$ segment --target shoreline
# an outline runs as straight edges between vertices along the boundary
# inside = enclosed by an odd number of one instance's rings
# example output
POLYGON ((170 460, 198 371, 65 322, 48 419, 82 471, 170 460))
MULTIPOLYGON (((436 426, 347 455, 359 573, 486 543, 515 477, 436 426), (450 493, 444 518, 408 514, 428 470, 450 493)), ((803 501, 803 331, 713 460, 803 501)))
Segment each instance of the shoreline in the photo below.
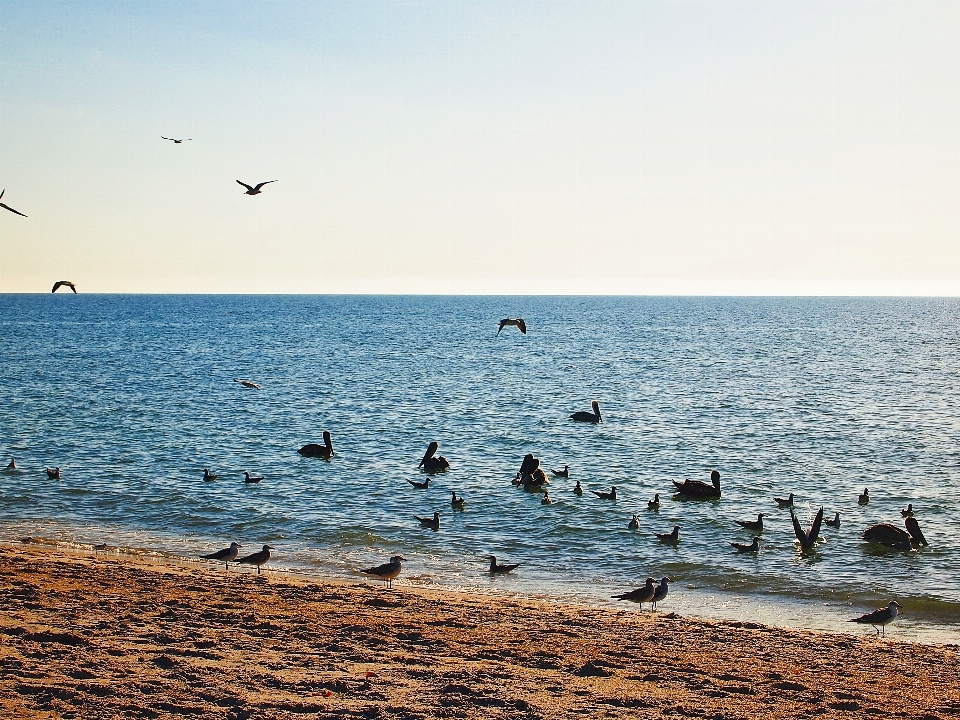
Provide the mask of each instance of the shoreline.
POLYGON ((621 718, 671 715, 725 718, 792 718, 843 712, 845 717, 893 716, 939 718, 960 712, 960 653, 956 647, 771 627, 749 622, 691 619, 672 612, 635 612, 402 585, 390 590, 369 584, 226 572, 201 567, 123 562, 113 558, 7 546, 0 549, 0 592, 6 612, 0 616, 0 708, 12 718, 154 718, 193 714, 237 720, 292 717, 560 717, 575 714, 621 718))

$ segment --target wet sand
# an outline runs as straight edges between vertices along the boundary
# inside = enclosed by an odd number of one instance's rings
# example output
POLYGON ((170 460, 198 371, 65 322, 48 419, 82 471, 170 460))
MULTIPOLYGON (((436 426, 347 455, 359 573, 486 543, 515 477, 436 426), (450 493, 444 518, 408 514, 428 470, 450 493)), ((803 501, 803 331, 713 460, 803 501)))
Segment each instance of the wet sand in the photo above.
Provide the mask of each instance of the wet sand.
POLYGON ((114 555, 82 556, 27 547, 0 547, 0 716, 7 718, 333 718, 658 718, 664 716, 715 718, 946 718, 960 715, 960 653, 957 646, 921 645, 874 637, 789 630, 746 623, 685 618, 669 612, 631 612, 396 586, 392 591, 372 584, 311 581, 279 574, 258 576, 214 567, 145 564, 114 555))

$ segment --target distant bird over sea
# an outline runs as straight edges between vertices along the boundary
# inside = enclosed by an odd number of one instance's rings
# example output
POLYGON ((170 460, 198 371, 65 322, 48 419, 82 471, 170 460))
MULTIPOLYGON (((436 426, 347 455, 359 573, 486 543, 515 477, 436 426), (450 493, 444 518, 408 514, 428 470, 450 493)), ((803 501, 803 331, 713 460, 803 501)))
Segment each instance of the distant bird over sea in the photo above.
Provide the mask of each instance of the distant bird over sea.
POLYGON ((643 603, 652 603, 655 594, 657 589, 655 585, 656 581, 654 577, 648 577, 644 586, 634 590, 618 595, 611 596, 614 598, 622 601, 624 600, 641 604, 641 611, 643 603))
POLYGON ((527 333, 525 321, 521 318, 505 318, 500 321, 497 333, 497 336, 506 326, 514 326, 518 328, 523 335, 527 333))
POLYGON ((602 419, 598 401, 592 401, 593 412, 579 411, 574 413, 569 416, 572 420, 579 422, 597 423, 601 423, 602 419))
POLYGON ((848 621, 860 624, 868 624, 874 627, 878 635, 885 636, 884 630, 886 625, 894 621, 897 617, 902 606, 895 600, 890 602, 886 608, 881 608, 857 618, 848 621))
POLYGON ((245 194, 250 195, 255 195, 261 193, 261 189, 264 185, 277 181, 268 181, 262 182, 252 187, 241 181, 237 180, 238 183, 247 189, 245 194))
POLYGON ((225 569, 229 569, 228 563, 235 560, 238 555, 238 551, 241 545, 233 541, 229 547, 212 553, 199 556, 203 559, 221 561, 225 563, 225 569))
POLYGON ((264 478, 263 476, 252 476, 248 471, 244 471, 245 479, 245 483, 249 483, 249 484, 261 482, 264 478))
POLYGON ((794 494, 791 492, 787 498, 779 498, 775 497, 774 499, 780 509, 790 508, 794 508, 794 494))
POLYGON ((396 555, 391 557, 389 562, 375 567, 360 571, 363 574, 370 575, 385 582, 388 588, 392 588, 392 582, 400 573, 402 569, 401 562, 406 559, 399 555, 396 555))
POLYGON ((791 507, 791 517, 796 536, 804 551, 810 550, 817 541, 823 520, 824 510, 821 506, 816 516, 810 529, 805 533, 791 507))
POLYGON ((304 457, 314 457, 328 460, 334 455, 334 451, 330 432, 325 430, 322 433, 324 444, 322 445, 312 443, 305 445, 298 450, 299 454, 304 457))
POLYGON ((69 281, 57 281, 52 288, 51 293, 55 293, 59 288, 64 287, 68 287, 72 290, 74 294, 77 294, 76 286, 73 282, 69 281))
POLYGON ((234 382, 238 383, 248 388, 260 390, 262 386, 253 381, 245 379, 235 379, 234 382))
POLYGON ((720 473, 716 470, 711 471, 711 485, 700 481, 686 479, 683 484, 673 480, 678 493, 689 498, 708 499, 721 498, 720 477, 720 473))
POLYGON ((865 505, 869 503, 870 497, 869 499, 868 489, 865 487, 863 492, 858 498, 858 503, 861 505, 865 505))
POLYGON ((185 141, 189 141, 193 139, 191 138, 179 139, 169 138, 162 136, 161 137, 162 139, 171 141, 175 143, 176 144, 180 144, 185 141))
POLYGON ((760 546, 760 537, 754 537, 752 544, 746 544, 731 542, 730 545, 736 549, 738 553, 748 553, 746 552, 758 553, 760 546))
POLYGON ((680 542, 679 533, 681 527, 677 524, 670 533, 661 533, 655 534, 658 540, 663 543, 672 544, 676 544, 680 542))
POLYGON ((260 567, 270 560, 270 550, 274 549, 272 546, 264 545, 261 551, 241 558, 235 561, 238 564, 249 564, 257 566, 257 574, 260 575, 260 567))
POLYGON ((609 492, 591 490, 591 492, 601 499, 617 501, 617 486, 612 486, 609 492))
POLYGON ((440 524, 440 517, 439 512, 435 512, 432 518, 427 518, 418 516, 414 516, 420 523, 422 527, 426 527, 436 531, 439 530, 440 524))
POLYGON ((748 521, 736 520, 735 522, 741 526, 753 532, 763 532, 763 517, 766 516, 762 513, 758 513, 757 520, 755 521, 748 521))
POLYGON ((668 577, 662 577, 660 584, 656 589, 653 597, 651 601, 654 609, 656 609, 658 603, 665 599, 668 594, 669 588, 668 584, 672 580, 668 577))
POLYGON ((508 573, 520 566, 520 563, 512 564, 498 564, 495 556, 491 555, 487 557, 490 559, 489 573, 494 574, 503 574, 508 573))
MULTIPOLYGON (((1 202, 0 203, 0 207, 1 207, 18 215, 23 217, 27 217, 26 215, 20 212, 1 202)), ((4 193, 5 193, 5 189, 0 190, 0 198, 2 198, 4 193)))

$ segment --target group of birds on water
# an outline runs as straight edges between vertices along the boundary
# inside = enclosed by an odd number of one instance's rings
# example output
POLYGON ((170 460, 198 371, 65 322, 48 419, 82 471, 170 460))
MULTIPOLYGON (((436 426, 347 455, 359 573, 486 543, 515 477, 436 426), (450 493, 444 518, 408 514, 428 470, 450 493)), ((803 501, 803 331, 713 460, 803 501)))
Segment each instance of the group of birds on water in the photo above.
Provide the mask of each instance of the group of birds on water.
MULTIPOLYGON (((277 182, 277 180, 265 181, 252 186, 245 183, 239 180, 235 181, 246 189, 244 193, 251 196, 261 194, 263 187, 267 184, 277 182)), ((75 283, 68 281, 59 281, 55 283, 51 292, 54 293, 61 287, 69 287, 77 295, 75 283)), ((28 217, 27 215, 0 201, 0 207, 5 209, 22 217, 28 217)), ((161 136, 161 139, 173 142, 175 144, 181 144, 184 142, 194 140, 191 138, 182 138, 180 139, 161 136)), ((1 200, 5 192, 5 187, 0 193, 1 200)), ((525 333, 525 328, 520 329, 525 333)))
MULTIPOLYGON (((866 540, 901 550, 911 550, 918 545, 929 545, 920 530, 911 502, 901 513, 905 521, 906 531, 887 523, 872 526, 861 536, 866 540)), ((553 504, 547 488, 550 482, 534 454, 526 454, 512 482, 516 487, 543 492, 542 505, 553 504)), ((820 507, 810 528, 805 531, 794 513, 794 493, 784 498, 773 498, 780 509, 789 509, 794 531, 802 552, 812 550, 817 541, 824 519, 824 507, 820 507)), ((239 557, 240 544, 233 542, 228 547, 199 557, 223 563, 228 570, 230 562, 255 566, 259 576, 261 566, 270 561, 272 546, 264 544, 259 552, 239 557)), ((667 597, 671 578, 664 576, 657 585, 656 578, 648 577, 642 587, 612 597, 616 599, 649 605, 654 609, 667 597)), ((717 500, 722 496, 719 471, 712 470, 709 483, 688 479, 683 482, 672 481, 680 499, 717 500)), ((885 607, 851 620, 856 623, 872 625, 882 637, 886 626, 897 617, 902 606, 894 600, 885 607)), ((403 555, 393 555, 388 562, 359 572, 384 582, 389 589, 402 570, 403 555)), ((427 473, 443 472, 450 468, 450 461, 438 454, 439 442, 431 441, 417 467, 427 473)), ((301 456, 329 460, 335 455, 330 431, 323 430, 321 443, 309 443, 297 450, 301 456)), ((598 401, 592 401, 592 412, 578 411, 569 416, 572 421, 598 424, 603 421, 598 401)), ((489 555, 489 574, 508 574, 521 564, 499 564, 495 555, 489 555)), ((750 544, 730 542, 736 553, 759 553, 761 536, 756 535, 750 544)), ((737 525, 756 533, 762 533, 764 513, 759 513, 756 520, 736 520, 737 525)), ((677 545, 680 541, 680 525, 675 525, 671 532, 654 534, 661 543, 677 545)), ((436 531, 440 530, 440 513, 435 511, 432 517, 413 516, 421 526, 436 531)), ((497 335, 507 326, 516 327, 526 335, 526 324, 522 318, 507 318, 500 321, 497 335)), ((616 501, 618 488, 613 485, 609 491, 590 490, 600 499, 616 501)), ((466 499, 451 489, 451 508, 464 511, 466 499)), ((657 492, 647 504, 647 510, 658 512, 662 503, 657 492)), ((428 477, 421 481, 407 480, 416 489, 427 490, 431 482, 428 477)), ((553 478, 569 478, 569 464, 561 470, 550 470, 553 478)), ((252 380, 238 379, 234 381, 247 388, 259 390, 261 386, 252 380)), ((49 479, 62 479, 60 468, 45 468, 49 479)), ((245 472, 245 483, 258 483, 265 478, 245 472)), ((628 524, 630 531, 641 527, 638 515, 634 514, 628 524)), ((834 518, 825 521, 828 526, 840 528, 840 515, 837 511, 834 518)), ((863 506, 871 501, 866 487, 857 502, 863 506)), ((216 481, 219 476, 205 469, 203 480, 216 481)), ((15 458, 11 460, 4 471, 18 472, 15 458)), ((583 496, 582 485, 576 480, 572 493, 583 496)), ((263 183, 253 188, 247 186, 253 195, 258 192, 263 183)), ((72 283, 60 282, 53 289, 65 284, 72 287, 72 283)))

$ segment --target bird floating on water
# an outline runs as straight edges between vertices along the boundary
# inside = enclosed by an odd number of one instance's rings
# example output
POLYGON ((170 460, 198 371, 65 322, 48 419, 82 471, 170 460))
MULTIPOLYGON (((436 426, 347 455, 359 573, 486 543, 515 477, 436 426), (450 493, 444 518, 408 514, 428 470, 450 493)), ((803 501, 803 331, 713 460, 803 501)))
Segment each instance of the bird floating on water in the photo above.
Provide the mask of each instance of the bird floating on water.
POLYGON ((204 470, 204 475, 203 479, 206 481, 215 481, 218 479, 218 475, 210 472, 208 468, 204 470))
POLYGON ((869 499, 868 489, 864 487, 864 490, 862 494, 858 496, 858 503, 861 505, 865 505, 869 503, 870 497, 869 499))
POLYGON ((652 500, 648 501, 647 508, 649 510, 653 510, 658 511, 661 505, 660 498, 659 494, 657 492, 652 500))
POLYGON ((49 479, 54 479, 61 480, 61 471, 59 466, 53 469, 49 468, 45 468, 47 475, 49 479))
POLYGON ((242 182, 237 180, 238 183, 247 189, 245 194, 250 195, 255 195, 261 193, 261 189, 264 185, 277 181, 268 181, 262 182, 253 187, 242 182))
POLYGON ((679 525, 675 525, 673 529, 670 533, 657 533, 656 536, 659 541, 663 543, 674 544, 678 544, 680 540, 679 536, 679 532, 681 528, 679 525))
POLYGON ((848 621, 860 624, 868 624, 874 627, 874 628, 881 637, 885 636, 884 629, 886 625, 894 621, 898 615, 902 606, 895 600, 890 602, 886 608, 881 608, 857 618, 852 619, 848 621))
POLYGON ((235 561, 238 564, 246 564, 255 565, 257 568, 257 574, 260 575, 260 567, 270 560, 270 550, 275 549, 271 546, 263 544, 262 551, 246 556, 235 561))
POLYGON ((632 518, 628 524, 628 530, 638 530, 640 527, 639 518, 635 513, 632 518))
POLYGON ((8 464, 3 470, 10 472, 18 470, 15 458, 11 457, 11 461, 8 464))
POLYGON ((572 420, 579 422, 598 423, 602 423, 602 417, 600 412, 599 403, 596 401, 592 401, 593 412, 579 411, 574 413, 569 416, 572 420))
MULTIPOLYGON (((0 206, 14 213, 23 217, 27 217, 26 215, 20 212, 1 202, 0 201, 0 206)), ((4 188, 0 193, 0 198, 2 198, 5 192, 4 188)))
POLYGON ((563 470, 557 471, 559 470, 551 470, 552 476, 560 478, 569 478, 569 466, 565 465, 563 470))
POLYGON ((426 451, 418 466, 428 472, 445 471, 450 467, 449 461, 444 457, 435 455, 439 447, 439 443, 435 441, 430 442, 426 451))
POLYGON ((245 479, 245 483, 249 483, 249 484, 261 482, 264 478, 263 476, 252 476, 248 471, 244 471, 245 479))
POLYGON ((738 553, 745 553, 750 552, 755 553, 759 551, 760 545, 760 537, 754 537, 753 542, 750 544, 731 542, 730 545, 736 549, 738 553))
POLYGON ((774 499, 777 504, 779 508, 783 509, 788 508, 794 508, 794 494, 791 492, 787 498, 779 498, 775 497, 774 499))
POLYGON ((262 386, 253 381, 245 379, 235 379, 234 382, 239 383, 245 387, 260 390, 262 386))
POLYGON ((452 490, 451 492, 452 494, 451 505, 453 509, 463 510, 465 505, 465 500, 462 496, 458 498, 456 492, 452 490))
POLYGON ((720 473, 716 470, 711 471, 711 484, 703 483, 705 482, 686 479, 684 483, 673 481, 678 493, 690 498, 707 499, 721 498, 720 477, 720 473))
POLYGON ((52 288, 51 293, 55 293, 59 288, 64 287, 68 287, 72 290, 74 294, 77 294, 76 286, 73 282, 69 281, 57 281, 52 288))
POLYGON ((548 491, 544 491, 544 495, 541 501, 541 505, 548 505, 553 504, 553 500, 550 498, 549 493, 548 491))
POLYGON ((392 582, 400 573, 402 569, 401 562, 406 559, 399 555, 396 555, 391 557, 389 562, 375 567, 360 571, 363 574, 370 575, 385 582, 388 588, 392 588, 392 582))
POLYGON ((655 585, 656 581, 654 577, 648 577, 644 586, 634 590, 618 595, 611 596, 614 598, 622 601, 624 600, 641 604, 641 612, 643 603, 652 603, 655 594, 657 589, 655 585))
POLYGON ((791 508, 791 517, 796 536, 801 546, 802 550, 806 551, 811 549, 819 538, 819 534, 823 520, 824 510, 821 505, 815 517, 811 527, 808 531, 804 531, 801 526, 799 521, 791 508))
POLYGON ((199 556, 203 559, 221 561, 225 563, 225 569, 229 570, 229 566, 228 563, 236 559, 241 545, 233 541, 229 547, 212 553, 199 556))
POLYGON ((161 137, 162 139, 174 142, 176 144, 180 144, 185 141, 190 141, 193 139, 191 138, 179 139, 169 138, 162 136, 161 137))
POLYGON ((667 597, 669 588, 668 583, 673 581, 668 577, 663 577, 660 584, 656 589, 653 597, 651 601, 654 610, 656 610, 657 604, 667 597))
POLYGON ((763 532, 763 517, 766 516, 762 513, 758 513, 757 520, 755 521, 748 521, 736 520, 735 522, 741 526, 753 532, 763 532))
POLYGON ((611 486, 611 490, 607 492, 591 490, 591 492, 597 496, 598 498, 616 501, 617 499, 617 486, 611 486))
POLYGON ((522 334, 526 334, 526 324, 522 318, 505 318, 500 321, 497 333, 497 336, 506 326, 514 326, 518 328, 522 334))
POLYGON ((328 460, 334 455, 334 451, 332 443, 331 434, 325 430, 322 433, 324 444, 322 445, 311 443, 303 446, 297 451, 301 456, 308 457, 314 457, 328 460))
POLYGON ((503 574, 508 573, 520 566, 520 563, 512 564, 498 564, 495 556, 493 555, 487 556, 490 560, 489 572, 493 574, 503 574))
POLYGON ((579 496, 583 496, 583 490, 579 480, 576 480, 576 482, 575 486, 572 491, 574 493, 579 496))
POLYGON ((408 479, 407 481, 416 489, 429 489, 430 478, 426 478, 425 480, 421 482, 408 479))
POLYGON ((420 523, 422 527, 426 527, 435 530, 439 530, 440 524, 440 517, 439 512, 435 512, 432 518, 427 518, 416 516, 415 517, 420 523))
POLYGON ((824 521, 827 525, 832 527, 836 529, 839 529, 841 523, 840 520, 840 513, 836 511, 835 516, 832 520, 828 519, 824 521))
POLYGON ((912 517, 914 513, 911 502, 905 509, 901 510, 901 514, 903 518, 912 517))

